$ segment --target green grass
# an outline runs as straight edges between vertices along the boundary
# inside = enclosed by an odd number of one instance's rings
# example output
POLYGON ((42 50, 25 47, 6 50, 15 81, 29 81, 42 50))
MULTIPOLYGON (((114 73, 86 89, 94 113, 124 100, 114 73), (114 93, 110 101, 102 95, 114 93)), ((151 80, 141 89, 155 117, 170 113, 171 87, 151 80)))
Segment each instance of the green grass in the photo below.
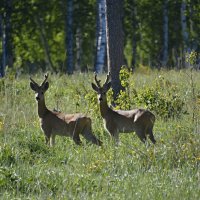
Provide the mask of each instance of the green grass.
MULTIPOLYGON (((191 71, 150 71, 145 74, 138 71, 130 78, 136 90, 142 90, 143 86, 151 85, 158 76, 162 76, 172 84, 175 84, 186 105, 187 115, 182 115, 180 119, 174 119, 164 120, 157 116, 154 132, 157 143, 154 147, 150 142, 146 145, 141 143, 135 134, 120 134, 121 145, 115 146, 112 142, 103 128, 103 123, 97 111, 98 104, 94 109, 85 97, 87 93, 94 95, 90 85, 94 74, 76 74, 72 76, 64 76, 53 75, 49 76, 50 87, 46 94, 46 102, 49 109, 57 108, 66 113, 81 112, 86 113, 93 118, 93 131, 104 143, 102 148, 89 144, 82 138, 83 146, 76 146, 70 138, 56 136, 56 146, 52 148, 47 147, 44 142, 44 137, 39 125, 34 94, 30 89, 28 75, 16 80, 10 76, 5 79, 0 79, 0 199, 98 199, 171 199, 200 199, 200 126, 199 121, 200 117, 198 99, 192 98, 191 71), (194 119, 192 118, 195 107, 194 119)), ((195 97, 200 96, 200 73, 192 72, 195 85, 195 97)), ((34 76, 35 80, 42 82, 42 76, 34 76)))

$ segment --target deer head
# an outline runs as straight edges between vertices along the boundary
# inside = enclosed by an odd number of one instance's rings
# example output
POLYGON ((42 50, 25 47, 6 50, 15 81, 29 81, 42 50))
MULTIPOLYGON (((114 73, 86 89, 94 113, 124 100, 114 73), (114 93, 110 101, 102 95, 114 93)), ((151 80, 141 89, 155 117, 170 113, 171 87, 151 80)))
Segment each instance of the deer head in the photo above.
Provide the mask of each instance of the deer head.
POLYGON ((48 81, 47 83, 48 75, 47 73, 44 77, 45 78, 41 85, 39 86, 31 77, 30 79, 31 83, 30 81, 30 86, 33 91, 34 91, 36 95, 35 96, 37 101, 40 101, 44 99, 44 93, 48 90, 49 86, 49 85, 48 81))
POLYGON ((111 81, 109 81, 110 77, 110 71, 107 75, 106 79, 102 87, 101 88, 100 82, 102 81, 97 79, 97 75, 95 72, 95 78, 96 86, 93 82, 92 85, 93 90, 97 92, 98 96, 98 98, 99 102, 104 101, 106 101, 106 95, 107 91, 111 88, 111 81))

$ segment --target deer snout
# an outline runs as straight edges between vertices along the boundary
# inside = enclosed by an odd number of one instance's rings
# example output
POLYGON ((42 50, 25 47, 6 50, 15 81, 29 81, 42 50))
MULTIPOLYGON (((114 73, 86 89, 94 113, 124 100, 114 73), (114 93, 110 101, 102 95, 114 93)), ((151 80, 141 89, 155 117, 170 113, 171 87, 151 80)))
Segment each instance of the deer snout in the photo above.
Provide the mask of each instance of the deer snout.
POLYGON ((36 98, 37 101, 41 100, 40 99, 39 95, 37 95, 36 98))

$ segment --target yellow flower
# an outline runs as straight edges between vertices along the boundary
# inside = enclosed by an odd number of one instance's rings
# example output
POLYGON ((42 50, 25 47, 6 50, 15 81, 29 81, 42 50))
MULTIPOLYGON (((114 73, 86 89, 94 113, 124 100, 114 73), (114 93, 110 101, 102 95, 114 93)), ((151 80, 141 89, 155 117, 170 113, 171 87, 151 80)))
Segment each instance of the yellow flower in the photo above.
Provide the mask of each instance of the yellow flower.
POLYGON ((200 157, 198 157, 197 156, 196 161, 200 161, 200 157))

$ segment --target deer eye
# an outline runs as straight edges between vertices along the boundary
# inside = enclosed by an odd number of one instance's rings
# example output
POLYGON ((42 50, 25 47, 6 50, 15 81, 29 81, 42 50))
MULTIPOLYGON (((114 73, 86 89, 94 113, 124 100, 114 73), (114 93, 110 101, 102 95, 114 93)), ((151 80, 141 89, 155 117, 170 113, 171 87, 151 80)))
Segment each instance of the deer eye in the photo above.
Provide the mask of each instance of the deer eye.
POLYGON ((41 92, 42 96, 44 93, 45 92, 41 92))

